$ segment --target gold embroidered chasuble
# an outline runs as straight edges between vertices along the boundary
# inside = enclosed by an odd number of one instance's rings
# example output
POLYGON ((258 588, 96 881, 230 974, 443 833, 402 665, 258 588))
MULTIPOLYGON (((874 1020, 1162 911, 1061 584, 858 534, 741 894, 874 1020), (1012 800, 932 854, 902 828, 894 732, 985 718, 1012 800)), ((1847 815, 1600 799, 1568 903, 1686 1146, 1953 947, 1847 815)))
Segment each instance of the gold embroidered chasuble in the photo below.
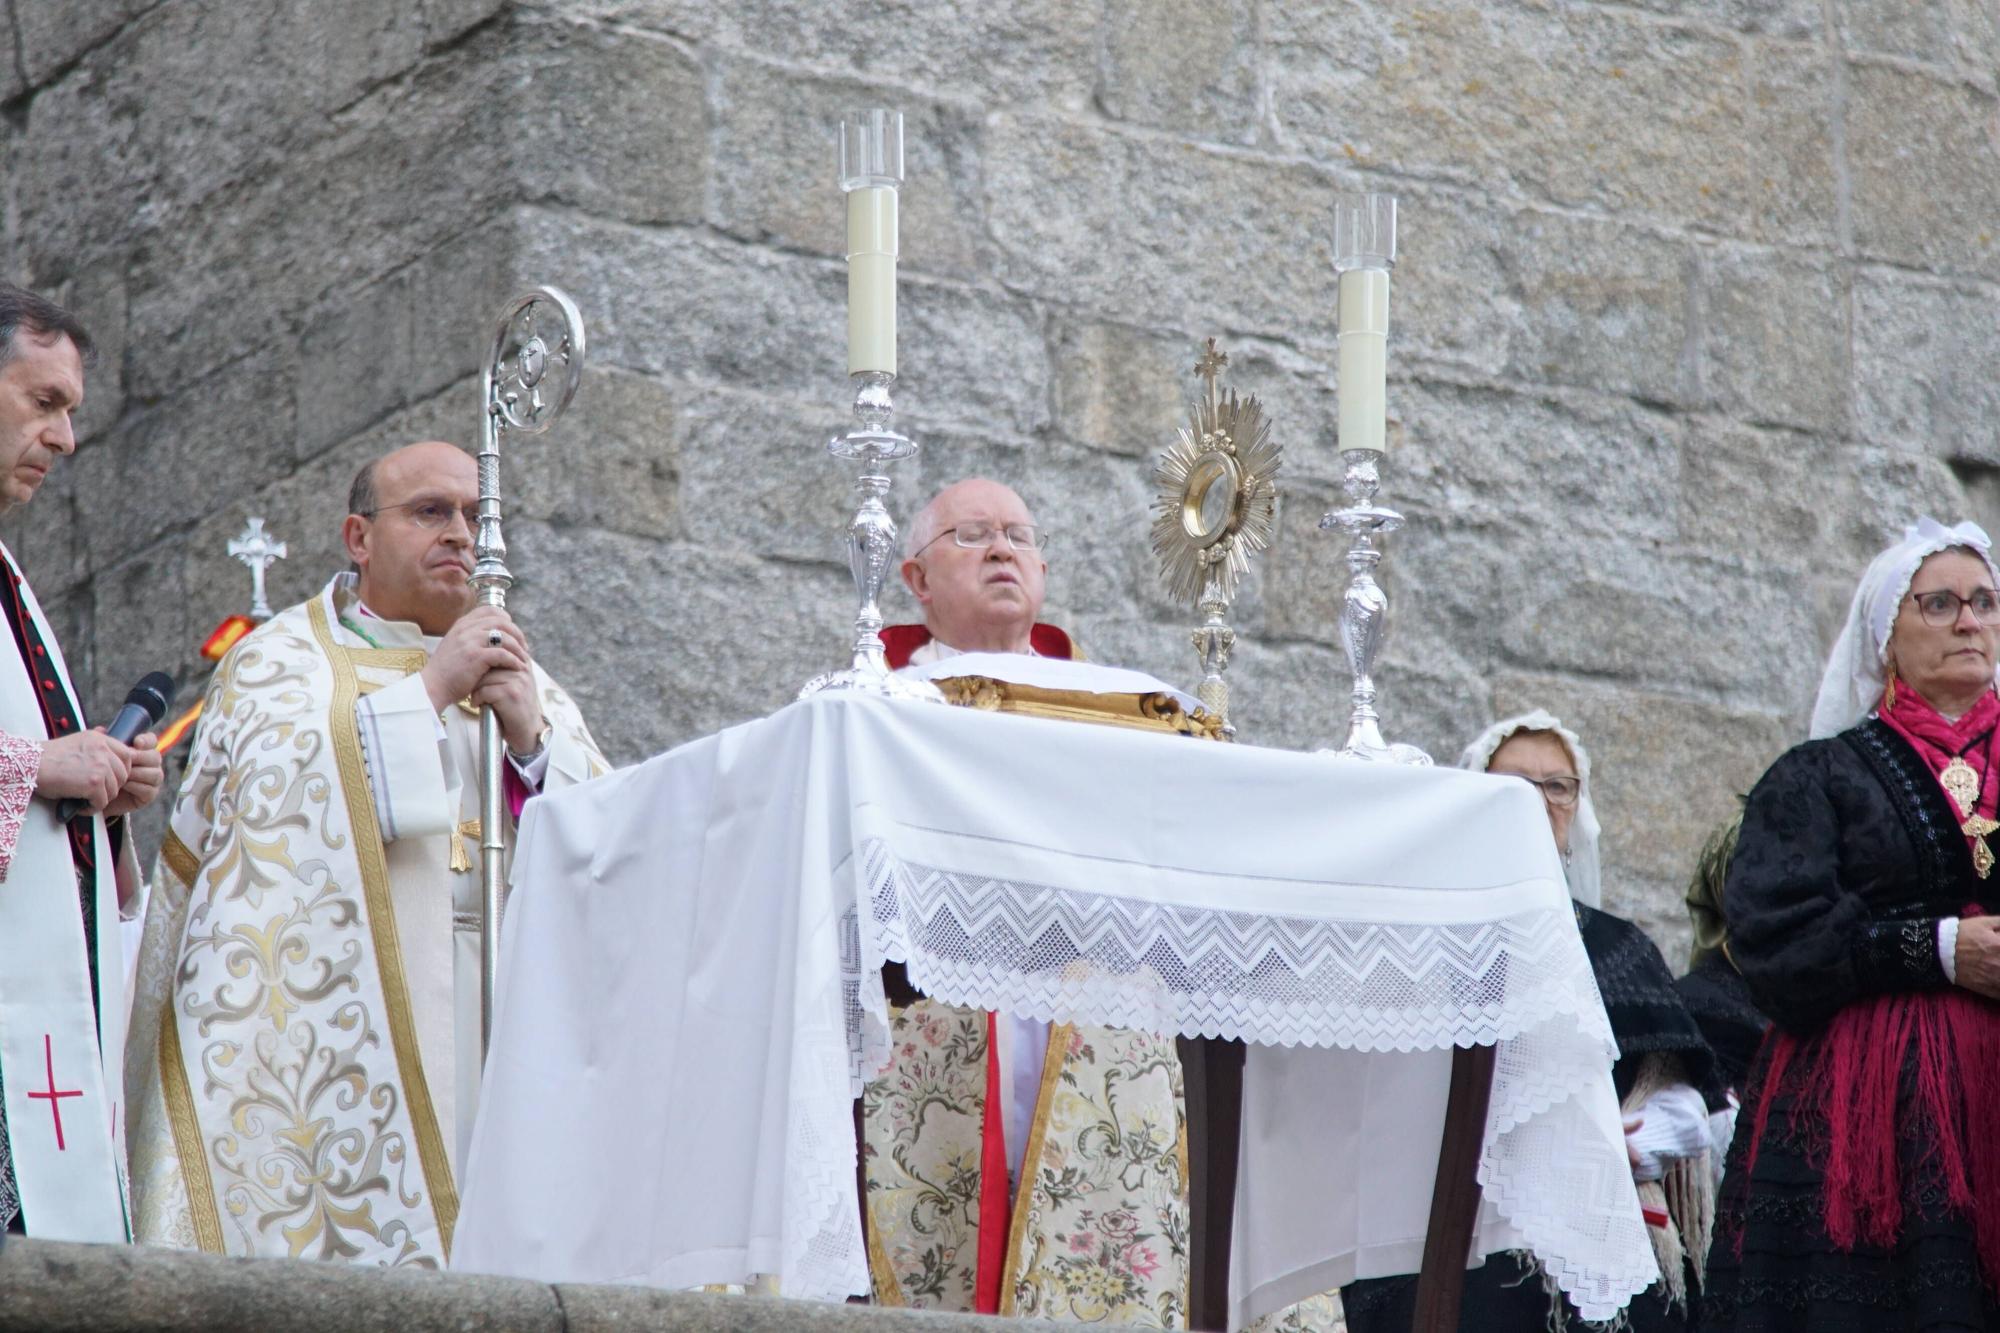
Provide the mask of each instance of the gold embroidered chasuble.
MULTIPOLYGON (((1040 1087, 1014 1188, 999 1313, 1023 1318, 1167 1328, 1186 1328, 1191 1257, 1188 1148, 1182 1071, 1173 1037, 1123 1029, 1055 1023, 1049 1031, 1040 1087)), ((891 1006, 891 1065, 864 1089, 862 1147, 868 1251, 874 1295, 878 1303, 963 1312, 975 1309, 988 1034, 985 1013, 921 998, 908 1007, 891 1006)), ((1061 716, 1087 716, 1093 696, 1077 696, 1078 707, 1061 716)))
MULTIPOLYGON (((429 645, 412 624, 359 619, 349 582, 338 578, 316 598, 282 613, 237 644, 215 673, 156 874, 142 951, 127 1061, 135 1234, 140 1241, 233 1254, 324 1258, 384 1265, 443 1266, 458 1208, 453 1168, 469 1134, 478 1074, 478 718, 462 706, 437 716, 422 702, 417 746, 377 733, 363 746, 358 701, 419 698, 429 645), (378 808, 369 763, 387 767, 392 803, 378 808)), ((551 726, 544 791, 589 779, 607 768, 573 702, 537 667, 544 713, 551 726)))
MULTIPOLYGON (((1003 1274, 1001 1313, 1029 1319, 1185 1328, 1190 1254, 1187 1142, 1181 1068, 1173 1038, 1122 1029, 1056 1024, 1051 1027, 1039 1097, 1025 1147, 1003 1274)), ((875 1297, 879 1303, 954 1311, 973 1310, 979 1225, 981 1126, 985 1107, 987 1027, 983 1012, 921 999, 891 1012, 893 1054, 889 1068, 864 1089, 863 1142, 869 1257, 875 1297)))

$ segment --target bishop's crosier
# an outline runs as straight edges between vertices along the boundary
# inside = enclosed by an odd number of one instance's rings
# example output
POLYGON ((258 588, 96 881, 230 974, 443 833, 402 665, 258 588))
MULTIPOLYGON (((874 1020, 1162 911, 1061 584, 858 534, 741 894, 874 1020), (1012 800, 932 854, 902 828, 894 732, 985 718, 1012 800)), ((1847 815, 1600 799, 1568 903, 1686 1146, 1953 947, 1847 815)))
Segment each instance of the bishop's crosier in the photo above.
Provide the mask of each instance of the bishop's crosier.
POLYGON ((142 954, 132 1054, 134 1217, 141 1240, 226 1253, 442 1266, 458 1211, 456 1173, 469 1143, 480 1057, 478 711, 493 706, 509 748, 507 849, 523 802, 535 793, 583 782, 606 768, 574 703, 534 662, 525 633, 502 609, 475 605, 469 584, 478 489, 474 459, 452 444, 426 441, 377 460, 356 475, 341 536, 353 569, 245 637, 217 667, 162 856, 142 954))

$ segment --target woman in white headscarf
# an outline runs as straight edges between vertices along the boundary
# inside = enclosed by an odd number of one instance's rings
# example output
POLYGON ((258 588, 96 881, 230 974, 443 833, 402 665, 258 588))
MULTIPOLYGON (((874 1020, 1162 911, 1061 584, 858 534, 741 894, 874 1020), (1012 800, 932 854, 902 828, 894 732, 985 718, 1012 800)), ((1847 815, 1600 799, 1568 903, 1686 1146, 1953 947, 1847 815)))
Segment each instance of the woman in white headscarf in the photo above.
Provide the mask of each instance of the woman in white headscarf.
POLYGON ((1823 678, 1808 741, 1779 758, 1751 793, 1723 893, 1731 955, 1773 1026, 1752 1072, 1723 1194, 1708 1281, 1707 1326, 1720 1330, 2000 1330, 2000 1168, 2000 1004, 2000 883, 1992 876, 2000 787, 2000 698, 1993 686, 2000 631, 2000 593, 1986 533, 1968 523, 1949 529, 1925 518, 1867 568, 1823 678))
MULTIPOLYGON (((1682 1002, 1661 952, 1636 924, 1601 910, 1600 825, 1591 797, 1589 757, 1576 733, 1547 712, 1539 710, 1494 724, 1464 750, 1460 767, 1528 780, 1540 791, 1563 862, 1580 929, 1620 1051, 1612 1076, 1627 1115, 1628 1151, 1664 1279, 1635 1299, 1627 1312, 1627 1325, 1636 1330, 1688 1329, 1695 1313, 1701 1261, 1713 1216, 1714 1165, 1713 1116, 1728 1109, 1711 1050, 1682 1002)), ((1530 1255, 1494 1255, 1468 1276, 1460 1328, 1487 1333, 1536 1333, 1575 1316, 1535 1271, 1530 1255)), ((1350 1333, 1407 1333, 1414 1310, 1415 1278, 1404 1277, 1358 1281, 1342 1290, 1350 1333)))

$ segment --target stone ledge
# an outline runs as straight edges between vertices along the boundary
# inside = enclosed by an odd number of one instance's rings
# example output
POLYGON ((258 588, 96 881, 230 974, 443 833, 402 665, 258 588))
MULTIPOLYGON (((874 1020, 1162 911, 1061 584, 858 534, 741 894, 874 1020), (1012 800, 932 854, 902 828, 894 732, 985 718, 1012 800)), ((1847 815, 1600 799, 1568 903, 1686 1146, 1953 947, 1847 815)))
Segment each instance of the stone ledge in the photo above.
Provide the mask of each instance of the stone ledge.
POLYGON ((0 1246, 0 1333, 181 1333, 454 1333, 474 1329, 502 1329, 512 1333, 638 1333, 778 1332, 851 1333, 886 1328, 901 1333, 946 1333, 953 1329, 998 1333, 1029 1328, 1023 1321, 605 1285, 554 1285, 519 1279, 374 1269, 307 1261, 226 1258, 160 1248, 78 1244, 9 1237, 0 1246))

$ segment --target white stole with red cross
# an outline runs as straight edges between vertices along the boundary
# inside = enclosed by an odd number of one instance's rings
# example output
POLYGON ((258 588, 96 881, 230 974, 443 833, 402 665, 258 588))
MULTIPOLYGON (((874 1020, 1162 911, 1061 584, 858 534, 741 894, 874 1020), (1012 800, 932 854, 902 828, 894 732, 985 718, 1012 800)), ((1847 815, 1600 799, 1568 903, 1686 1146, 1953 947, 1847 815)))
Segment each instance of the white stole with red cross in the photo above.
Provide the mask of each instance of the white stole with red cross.
MULTIPOLYGON (((93 923, 98 961, 98 1004, 93 1006, 84 924, 70 842, 51 802, 31 800, 4 880, 0 880, 0 1075, 22 1219, 30 1236, 74 1241, 121 1242, 128 1240, 124 1185, 122 1060, 127 1012, 115 868, 103 819, 92 819, 98 882, 93 923)), ((34 680, 9 634, 0 628, 0 731, 37 740, 49 739, 34 680)), ((75 704, 76 700, 56 639, 26 583, 21 584, 22 600, 40 632, 49 659, 40 665, 75 704)), ((11 555, 0 546, 4 577, 16 572, 11 555)))

